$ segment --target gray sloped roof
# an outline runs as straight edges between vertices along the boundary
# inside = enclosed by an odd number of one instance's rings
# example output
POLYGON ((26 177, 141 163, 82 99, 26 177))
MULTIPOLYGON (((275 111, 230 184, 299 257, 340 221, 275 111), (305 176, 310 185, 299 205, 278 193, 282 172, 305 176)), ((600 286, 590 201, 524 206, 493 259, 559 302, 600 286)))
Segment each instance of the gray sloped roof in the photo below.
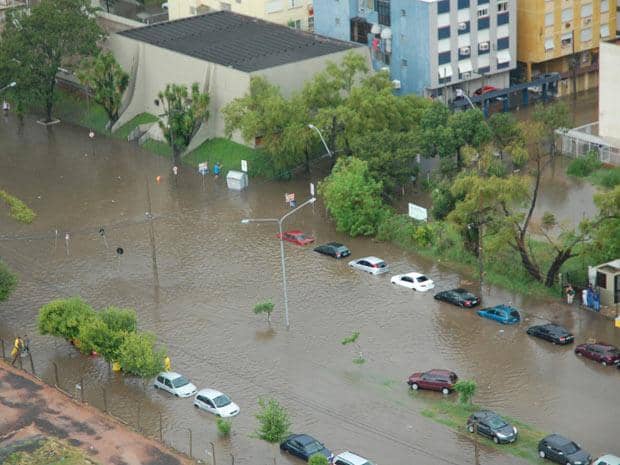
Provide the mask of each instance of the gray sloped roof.
POLYGON ((143 42, 210 62, 234 68, 246 73, 356 48, 363 45, 333 39, 227 11, 218 11, 206 14, 119 32, 119 35, 143 42))

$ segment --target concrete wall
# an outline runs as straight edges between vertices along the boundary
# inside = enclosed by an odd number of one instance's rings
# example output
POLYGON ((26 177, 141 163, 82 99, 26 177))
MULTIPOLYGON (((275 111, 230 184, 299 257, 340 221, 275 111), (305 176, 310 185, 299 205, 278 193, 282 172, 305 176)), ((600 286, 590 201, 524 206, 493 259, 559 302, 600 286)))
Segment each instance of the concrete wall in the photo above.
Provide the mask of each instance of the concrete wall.
POLYGON ((615 43, 604 43, 600 43, 599 70, 599 135, 603 137, 610 137, 616 139, 620 139, 620 105, 618 105, 618 96, 620 92, 620 81, 617 80, 620 75, 620 45, 615 43))
POLYGON ((358 0, 314 0, 315 22, 315 31, 319 34, 338 39, 347 41, 351 40, 351 33, 350 18, 358 15, 358 0))

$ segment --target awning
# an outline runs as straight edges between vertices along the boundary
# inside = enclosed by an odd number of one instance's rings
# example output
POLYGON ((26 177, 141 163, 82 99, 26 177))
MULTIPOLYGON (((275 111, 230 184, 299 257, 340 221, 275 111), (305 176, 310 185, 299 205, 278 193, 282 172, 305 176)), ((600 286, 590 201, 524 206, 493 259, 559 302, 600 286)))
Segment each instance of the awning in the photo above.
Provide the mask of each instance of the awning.
POLYGON ((509 50, 501 50, 497 52, 497 62, 500 63, 506 63, 511 61, 511 58, 509 50))
POLYGON ((458 62, 458 65, 459 73, 463 73, 472 72, 473 68, 471 59, 466 59, 468 60, 463 60, 458 62))
POLYGON ((440 79, 447 78, 452 76, 452 66, 449 64, 445 64, 447 65, 442 65, 438 66, 438 74, 440 79))

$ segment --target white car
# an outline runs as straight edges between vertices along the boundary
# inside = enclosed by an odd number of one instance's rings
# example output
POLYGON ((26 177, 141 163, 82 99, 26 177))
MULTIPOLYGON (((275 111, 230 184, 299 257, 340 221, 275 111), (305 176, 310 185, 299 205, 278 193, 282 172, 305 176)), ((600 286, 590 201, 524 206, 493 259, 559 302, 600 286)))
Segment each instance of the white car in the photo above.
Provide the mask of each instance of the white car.
POLYGON ((395 284, 411 289, 422 292, 425 292, 434 288, 434 282, 430 279, 424 275, 416 272, 410 272, 410 273, 393 276, 390 283, 395 284))
POLYGON ((376 275, 388 272, 389 268, 387 264, 381 259, 373 256, 370 256, 350 261, 349 264, 351 267, 376 275))
POLYGON ((169 5, 168 2, 165 2, 161 4, 162 11, 163 10, 167 10, 169 9, 169 5))
POLYGON ((620 465, 620 457, 614 455, 608 454, 605 455, 600 457, 592 462, 592 465, 620 465))
POLYGON ((232 417, 238 414, 240 410, 238 405, 233 402, 228 396, 214 389, 201 389, 196 395, 194 402, 193 401, 194 406, 201 409, 214 414, 220 417, 232 417))
POLYGON ((161 372, 156 378, 154 384, 154 388, 164 390, 178 397, 182 397, 184 398, 189 397, 195 394, 197 390, 196 386, 193 384, 186 378, 175 372, 161 372))
POLYGON ((335 456, 332 460, 331 465, 374 465, 373 463, 366 459, 362 457, 348 451, 345 451, 335 456))

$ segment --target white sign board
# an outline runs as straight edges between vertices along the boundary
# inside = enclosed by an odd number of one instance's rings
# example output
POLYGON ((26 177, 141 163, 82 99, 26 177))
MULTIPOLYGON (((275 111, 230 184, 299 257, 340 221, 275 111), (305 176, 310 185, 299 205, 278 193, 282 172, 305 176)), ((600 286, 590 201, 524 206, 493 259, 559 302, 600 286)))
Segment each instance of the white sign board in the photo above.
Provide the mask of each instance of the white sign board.
POLYGON ((199 173, 203 175, 203 176, 207 174, 208 172, 208 165, 205 161, 204 163, 199 163, 198 168, 199 173))
POLYGON ((246 173, 248 172, 247 160, 241 160, 241 170, 246 173))
POLYGON ((408 205, 409 209, 408 214, 411 218, 417 219, 415 220, 427 221, 428 218, 427 209, 425 208, 412 203, 409 203, 408 205))
POLYGON ((310 194, 313 198, 315 194, 315 188, 314 183, 310 183, 310 194))
POLYGON ((288 203, 289 203, 295 200, 295 194, 293 193, 285 193, 285 202, 288 203))

